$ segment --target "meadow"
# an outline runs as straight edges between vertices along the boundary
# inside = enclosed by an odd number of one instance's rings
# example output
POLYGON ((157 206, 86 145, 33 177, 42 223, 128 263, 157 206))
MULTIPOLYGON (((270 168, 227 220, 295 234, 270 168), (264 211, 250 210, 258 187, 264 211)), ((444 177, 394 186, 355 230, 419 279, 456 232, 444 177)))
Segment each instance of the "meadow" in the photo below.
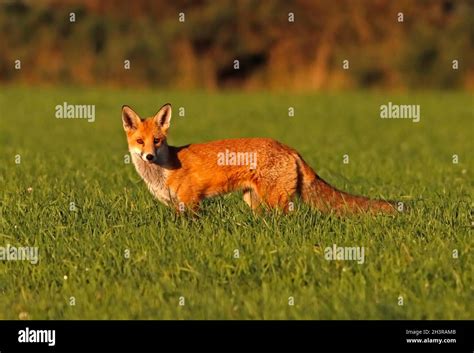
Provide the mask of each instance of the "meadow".
POLYGON ((470 93, 441 91, 396 93, 364 92, 323 94, 176 92, 136 90, 2 86, 0 96, 0 246, 30 246, 39 248, 39 262, 33 265, 27 261, 0 261, 0 319, 474 319, 474 278, 472 222, 474 104, 470 93), (143 116, 151 116, 167 101, 174 107, 168 144, 178 145, 232 137, 271 137, 296 148, 319 175, 336 187, 357 194, 402 201, 409 210, 396 216, 337 216, 319 213, 297 202, 295 211, 286 216, 275 213, 254 216, 238 193, 204 201, 198 217, 180 217, 153 198, 131 164, 127 164, 127 147, 121 121, 121 105, 128 104, 143 116), (389 103, 421 105, 421 119, 417 124, 408 119, 380 119, 379 106, 389 103), (365 263, 325 260, 325 248, 335 245, 365 247, 365 263), (95 105, 95 121, 55 118, 55 107, 64 103, 95 105), (288 117, 288 107, 294 107, 294 117, 288 117), (184 107, 184 116, 179 115, 179 107, 184 107))

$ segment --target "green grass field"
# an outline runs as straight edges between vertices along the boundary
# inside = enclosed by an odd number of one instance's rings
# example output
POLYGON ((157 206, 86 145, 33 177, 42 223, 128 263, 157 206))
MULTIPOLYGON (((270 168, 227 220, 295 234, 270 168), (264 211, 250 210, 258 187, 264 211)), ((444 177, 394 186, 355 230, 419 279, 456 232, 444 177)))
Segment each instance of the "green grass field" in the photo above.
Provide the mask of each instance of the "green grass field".
POLYGON ((0 164, 1 195, 0 246, 38 246, 40 259, 36 266, 26 261, 0 261, 0 319, 438 319, 474 319, 472 208, 473 174, 473 100, 469 93, 432 92, 399 94, 374 92, 330 94, 193 93, 96 89, 1 87, 0 164), (132 165, 124 163, 127 147, 121 121, 121 105, 128 104, 143 116, 153 115, 164 102, 172 102, 174 109, 169 144, 177 145, 231 137, 272 137, 297 149, 316 172, 333 185, 353 193, 404 201, 411 211, 395 216, 355 216, 340 218, 319 213, 298 203, 295 211, 286 217, 277 214, 253 215, 238 193, 205 201, 198 218, 176 217, 174 212, 154 200, 132 165), (379 106, 390 102, 401 104, 421 104, 421 121, 379 119, 379 106), (56 104, 96 104, 96 120, 92 124, 83 119, 55 119, 56 104), (325 260, 324 249, 333 245, 365 247, 365 262, 325 260), (289 106, 295 107, 295 117, 288 117, 289 106), (178 107, 185 107, 185 117, 178 116, 178 107), (343 164, 343 154, 349 155, 349 164, 343 164), (453 154, 458 155, 459 163, 453 164, 453 154), (70 202, 75 202, 76 211, 70 211, 70 202), (16 164, 15 155, 20 155, 22 163, 16 164), (234 258, 236 248, 241 256, 234 258))

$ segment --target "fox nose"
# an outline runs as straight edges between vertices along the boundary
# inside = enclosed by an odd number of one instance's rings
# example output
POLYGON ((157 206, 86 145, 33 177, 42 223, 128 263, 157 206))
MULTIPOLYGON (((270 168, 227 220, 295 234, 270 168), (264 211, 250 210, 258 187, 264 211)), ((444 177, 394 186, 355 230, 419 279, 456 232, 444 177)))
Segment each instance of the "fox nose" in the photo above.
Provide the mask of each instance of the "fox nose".
POLYGON ((147 160, 149 161, 153 160, 154 156, 151 154, 147 154, 146 157, 147 160))

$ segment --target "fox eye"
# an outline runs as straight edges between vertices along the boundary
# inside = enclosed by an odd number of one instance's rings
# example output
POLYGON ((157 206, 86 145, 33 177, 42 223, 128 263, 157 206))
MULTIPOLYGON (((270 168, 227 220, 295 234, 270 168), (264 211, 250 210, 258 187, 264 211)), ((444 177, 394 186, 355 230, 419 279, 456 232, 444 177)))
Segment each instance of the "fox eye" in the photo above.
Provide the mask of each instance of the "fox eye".
POLYGON ((154 138, 154 144, 160 143, 158 142, 161 141, 157 138, 154 138))
POLYGON ((144 141, 142 139, 138 139, 135 141, 139 144, 144 144, 144 141))

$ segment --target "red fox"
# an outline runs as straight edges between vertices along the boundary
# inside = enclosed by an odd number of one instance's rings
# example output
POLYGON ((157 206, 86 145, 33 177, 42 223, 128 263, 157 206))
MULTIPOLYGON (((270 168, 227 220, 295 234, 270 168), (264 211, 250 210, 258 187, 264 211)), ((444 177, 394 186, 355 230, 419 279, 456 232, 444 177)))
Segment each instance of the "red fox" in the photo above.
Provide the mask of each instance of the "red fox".
POLYGON ((239 190, 243 191, 244 201, 254 210, 264 207, 271 209, 279 209, 285 212, 291 211, 294 197, 298 194, 303 201, 323 212, 333 212, 339 214, 346 212, 395 213, 394 205, 387 201, 369 199, 365 197, 351 195, 336 189, 319 177, 295 150, 270 138, 246 138, 228 139, 176 147, 167 144, 167 137, 172 113, 171 104, 165 104, 155 116, 143 120, 128 106, 122 106, 122 119, 132 160, 138 173, 146 183, 151 193, 162 202, 179 210, 197 210, 198 205, 202 199, 239 190))

